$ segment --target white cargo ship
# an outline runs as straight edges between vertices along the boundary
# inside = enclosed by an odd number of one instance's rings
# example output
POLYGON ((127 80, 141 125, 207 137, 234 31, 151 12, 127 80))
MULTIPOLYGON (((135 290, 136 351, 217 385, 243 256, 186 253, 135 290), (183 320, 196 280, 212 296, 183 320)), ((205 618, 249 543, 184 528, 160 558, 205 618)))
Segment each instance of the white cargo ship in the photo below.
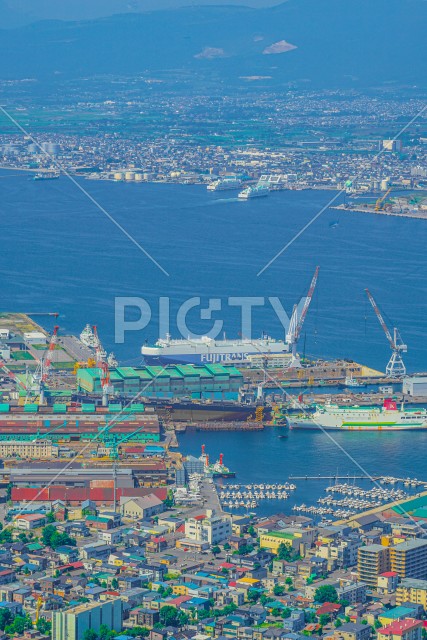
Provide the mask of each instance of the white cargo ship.
POLYGON ((238 198, 246 200, 249 199, 268 196, 270 190, 268 185, 259 183, 255 186, 249 186, 244 189, 238 194, 238 198))
POLYGON ((219 191, 237 189, 241 187, 242 183, 240 179, 235 176, 228 176, 222 179, 219 179, 208 184, 207 190, 212 191, 219 191))
POLYGON ((413 408, 407 409, 402 405, 399 410, 395 401, 391 399, 386 399, 382 407, 362 406, 353 406, 349 407, 332 404, 316 405, 316 411, 311 415, 306 414, 299 416, 289 416, 288 421, 291 429, 319 430, 362 431, 391 431, 427 429, 427 409, 421 408, 413 408))
POLYGON ((216 340, 205 336, 193 339, 172 339, 168 334, 165 339, 159 339, 153 346, 143 345, 141 351, 147 364, 161 363, 180 364, 178 363, 199 364, 232 363, 249 363, 249 355, 264 355, 289 353, 289 346, 286 342, 266 336, 259 339, 224 340, 216 340))

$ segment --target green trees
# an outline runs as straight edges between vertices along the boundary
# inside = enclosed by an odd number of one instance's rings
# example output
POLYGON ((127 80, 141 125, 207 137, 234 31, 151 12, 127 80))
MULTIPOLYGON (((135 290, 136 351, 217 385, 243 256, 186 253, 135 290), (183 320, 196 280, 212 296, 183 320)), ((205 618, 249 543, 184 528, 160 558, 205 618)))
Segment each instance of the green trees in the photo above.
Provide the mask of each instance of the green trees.
POLYGON ((36 625, 37 629, 40 633, 45 635, 49 635, 51 631, 51 622, 47 620, 43 617, 40 617, 36 625))
POLYGON ((117 590, 119 586, 119 584, 117 578, 113 578, 111 584, 112 588, 115 590, 117 590))
POLYGON ((279 596, 283 595, 285 592, 285 587, 281 585, 278 584, 274 586, 273 593, 274 595, 279 596))
POLYGON ((88 629, 84 632, 83 639, 84 640, 98 640, 98 636, 96 632, 92 629, 88 629))
POLYGON ((13 541, 13 537, 12 532, 10 528, 4 528, 0 533, 0 542, 1 544, 5 543, 9 543, 13 541))
POLYGON ((212 547, 211 551, 214 556, 215 556, 221 553, 221 550, 219 546, 217 545, 216 545, 212 547))
POLYGON ((13 617, 9 609, 4 608, 0 608, 0 631, 4 631, 6 626, 12 621, 13 617))
POLYGON ((334 586, 328 585, 323 585, 316 589, 314 597, 315 601, 320 603, 331 602, 335 603, 338 599, 338 595, 336 590, 334 586))
POLYGON ((319 623, 321 627, 323 627, 330 622, 330 616, 327 614, 321 614, 319 617, 319 623))
POLYGON ((65 545, 72 546, 76 546, 76 540, 65 533, 59 533, 53 525, 50 524, 43 528, 42 533, 42 540, 45 545, 50 547, 55 550, 57 548, 65 545))
POLYGON ((172 606, 166 605, 160 609, 160 622, 162 626, 169 626, 180 627, 185 625, 188 621, 188 616, 184 613, 178 610, 172 606))
POLYGON ((281 543, 278 549, 277 556, 278 559, 283 560, 289 562, 299 559, 299 554, 291 547, 283 543, 281 543))
POLYGON ((12 635, 16 634, 20 635, 27 629, 31 629, 33 625, 31 619, 29 615, 24 616, 16 615, 13 619, 12 623, 7 625, 4 630, 7 634, 12 635))
POLYGON ((249 589, 247 593, 247 597, 248 601, 252 602, 256 602, 258 601, 260 597, 260 593, 257 590, 253 589, 249 589))
POLYGON ((242 545, 233 551, 233 555, 246 555, 250 554, 253 550, 255 545, 251 544, 246 544, 242 545))
POLYGON ((145 637, 149 635, 150 631, 147 627, 136 626, 131 629, 126 629, 126 635, 129 635, 134 637, 138 636, 145 637))

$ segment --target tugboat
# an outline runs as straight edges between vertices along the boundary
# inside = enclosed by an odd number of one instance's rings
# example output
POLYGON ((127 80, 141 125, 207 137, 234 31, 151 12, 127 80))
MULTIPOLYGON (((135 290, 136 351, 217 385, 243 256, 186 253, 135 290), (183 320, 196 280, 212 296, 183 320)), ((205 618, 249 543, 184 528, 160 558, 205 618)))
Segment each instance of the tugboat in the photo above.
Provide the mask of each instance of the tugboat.
POLYGON ((205 474, 210 477, 215 478, 230 478, 235 477, 236 474, 223 464, 223 454, 221 453, 218 461, 213 464, 209 464, 209 455, 205 453, 205 445, 202 445, 202 453, 199 459, 204 462, 205 470, 205 474))

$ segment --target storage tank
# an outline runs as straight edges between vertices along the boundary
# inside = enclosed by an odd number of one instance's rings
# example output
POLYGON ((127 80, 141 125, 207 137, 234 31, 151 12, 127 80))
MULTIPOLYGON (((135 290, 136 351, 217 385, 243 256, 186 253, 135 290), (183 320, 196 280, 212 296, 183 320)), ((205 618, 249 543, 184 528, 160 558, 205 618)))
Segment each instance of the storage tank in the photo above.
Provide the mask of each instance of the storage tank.
POLYGON ((129 172, 129 171, 125 173, 125 179, 126 181, 130 181, 134 180, 135 174, 133 172, 129 172))
POLYGON ((140 182, 143 181, 143 175, 140 173, 135 173, 135 180, 136 182, 140 182))
POLYGON ((123 179, 123 174, 121 172, 118 172, 114 173, 114 180, 115 180, 119 181, 123 179))

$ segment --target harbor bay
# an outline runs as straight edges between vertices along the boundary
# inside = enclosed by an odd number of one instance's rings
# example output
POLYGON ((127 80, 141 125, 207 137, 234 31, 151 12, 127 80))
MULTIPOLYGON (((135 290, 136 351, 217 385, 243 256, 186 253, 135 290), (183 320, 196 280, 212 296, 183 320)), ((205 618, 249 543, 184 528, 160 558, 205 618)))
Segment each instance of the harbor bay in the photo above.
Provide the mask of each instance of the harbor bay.
MULTIPOLYGON (((424 370, 427 350, 421 337, 426 309, 425 261, 423 223, 419 221, 328 210, 259 278, 257 272, 332 196, 322 191, 280 191, 260 200, 240 202, 228 193, 208 193, 200 186, 143 184, 138 186, 93 181, 85 186, 100 203, 108 202, 110 211, 172 275, 165 277, 139 250, 128 247, 127 242, 89 201, 80 196, 68 179, 35 183, 22 173, 1 172, 5 231, 12 248, 19 242, 23 251, 9 251, 1 285, 4 308, 25 311, 55 310, 60 313, 61 332, 78 334, 86 323, 98 323, 108 350, 114 350, 122 364, 137 365, 141 362, 140 349, 145 339, 157 340, 155 321, 143 332, 129 332, 123 345, 114 343, 114 300, 117 295, 140 296, 152 301, 153 311, 158 293, 171 298, 171 307, 196 294, 206 298, 218 295, 277 295, 290 311, 295 300, 306 291, 308 277, 315 263, 320 265, 319 287, 306 320, 306 353, 325 358, 346 357, 383 371, 389 356, 388 345, 365 298, 363 289, 369 285, 400 329, 410 348, 405 360, 410 371, 424 370), (7 214, 18 199, 15 217, 7 214), (396 256, 404 266, 396 274, 396 256), (38 285, 40 280, 50 283, 42 291, 38 285), (196 261, 200 268, 192 269, 192 261, 196 261)), ((324 433, 290 432, 288 439, 280 439, 276 428, 252 432, 201 433, 189 431, 179 439, 182 452, 199 456, 201 444, 205 443, 215 459, 223 451, 227 465, 237 473, 235 483, 286 482, 290 476, 331 476, 343 470, 351 476, 362 472, 343 452, 341 446, 371 475, 394 474, 395 468, 408 468, 410 475, 427 480, 423 452, 427 433, 333 433, 331 439, 324 433)), ((261 514, 290 509, 296 504, 314 504, 328 484, 328 480, 302 480, 286 502, 262 501, 257 509, 261 514)), ((254 313, 253 336, 265 331, 274 337, 283 338, 281 325, 267 306, 254 313)), ((225 319, 228 337, 234 336, 240 320, 228 307, 225 319)), ((207 330, 200 318, 194 317, 194 332, 207 330)))
MULTIPOLYGON (((78 334, 87 322, 98 324, 106 343, 126 364, 140 363, 140 347, 147 340, 152 343, 159 337, 158 296, 170 298, 170 333, 177 338, 176 313, 181 303, 189 298, 200 295, 201 305, 214 296, 222 301, 223 332, 230 338, 237 338, 240 327, 240 309, 226 306, 227 296, 278 297, 290 315, 294 303, 305 295, 314 266, 320 265, 319 283, 304 328, 307 355, 329 358, 349 358, 383 371, 389 358, 389 346, 363 292, 368 286, 386 314, 399 328, 409 348, 405 360, 409 371, 423 371, 427 360, 427 348, 422 337, 427 309, 423 221, 326 210, 261 276, 256 275, 330 199, 333 191, 274 191, 269 197, 240 202, 228 193, 207 193, 205 187, 190 185, 128 184, 92 181, 83 185, 169 273, 167 277, 135 246, 129 246, 128 241, 95 206, 64 177, 59 180, 34 182, 22 172, 2 171, 1 176, 3 230, 6 242, 1 293, 5 309, 27 312, 47 309, 60 312, 62 332, 78 334), (124 344, 115 344, 114 331, 115 297, 136 296, 148 300, 153 316, 147 329, 126 333, 124 344)), ((282 340, 283 328, 269 303, 253 308, 252 337, 259 337, 263 331, 282 340)), ((194 333, 205 334, 213 323, 200 320, 200 310, 189 316, 194 333)), ((138 318, 138 310, 130 311, 131 318, 138 318)))

